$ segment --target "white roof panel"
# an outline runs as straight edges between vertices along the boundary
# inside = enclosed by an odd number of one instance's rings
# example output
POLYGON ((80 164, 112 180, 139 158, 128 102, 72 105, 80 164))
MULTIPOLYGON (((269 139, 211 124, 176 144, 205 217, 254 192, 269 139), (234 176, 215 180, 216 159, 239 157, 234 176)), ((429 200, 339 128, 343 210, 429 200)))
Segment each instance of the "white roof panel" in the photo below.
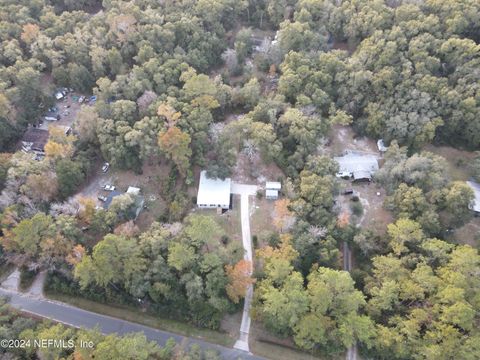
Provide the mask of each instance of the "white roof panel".
POLYGON ((268 189, 279 190, 281 189, 281 183, 279 182, 266 182, 266 187, 264 188, 268 189))
POLYGON ((341 157, 335 157, 334 159, 339 165, 339 172, 345 172, 352 173, 362 171, 367 171, 371 174, 374 174, 379 168, 377 159, 374 155, 357 153, 348 153, 341 157))
POLYGON ((208 178, 204 169, 200 175, 200 179, 198 192, 197 199, 197 205, 220 205, 222 206, 230 204, 231 182, 231 178, 227 178, 224 180, 216 178, 214 179, 208 178))
POLYGON ((278 197, 278 190, 268 189, 266 191, 266 197, 278 197))
POLYGON ((480 184, 477 183, 472 181, 467 181, 466 183, 471 187, 474 192, 475 197, 473 202, 469 207, 470 209, 475 211, 476 212, 480 212, 480 184))
POLYGON ((126 192, 127 193, 135 195, 138 195, 139 194, 141 189, 137 187, 129 186, 126 192))

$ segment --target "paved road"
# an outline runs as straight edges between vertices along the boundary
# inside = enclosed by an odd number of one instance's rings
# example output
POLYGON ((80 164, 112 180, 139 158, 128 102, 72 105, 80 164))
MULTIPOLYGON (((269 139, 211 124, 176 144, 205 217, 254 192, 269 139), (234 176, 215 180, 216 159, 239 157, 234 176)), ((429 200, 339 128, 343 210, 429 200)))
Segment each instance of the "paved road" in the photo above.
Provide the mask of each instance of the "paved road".
POLYGON ((30 294, 23 294, 13 290, 0 288, 0 296, 5 296, 9 297, 9 301, 12 306, 25 312, 49 319, 77 328, 84 328, 91 329, 98 326, 101 332, 105 334, 116 333, 121 335, 129 333, 140 332, 144 333, 147 338, 152 341, 156 341, 162 347, 169 338, 173 338, 179 344, 186 346, 194 344, 198 344, 204 349, 215 349, 221 353, 223 359, 228 360, 262 360, 263 358, 246 353, 240 350, 225 347, 209 343, 201 340, 189 338, 175 334, 107 316, 98 314, 74 307, 64 303, 43 299, 37 296, 30 294))
MULTIPOLYGON (((232 188, 232 193, 241 195, 241 217, 242 239, 244 250, 244 259, 253 263, 253 256, 252 251, 250 227, 249 201, 249 196, 255 195, 258 187, 254 185, 248 185, 233 183, 232 188)), ((251 303, 253 296, 253 285, 249 285, 245 298, 244 307, 242 315, 242 320, 240 330, 240 336, 234 346, 234 348, 249 352, 248 339, 251 321, 250 312, 251 303)))

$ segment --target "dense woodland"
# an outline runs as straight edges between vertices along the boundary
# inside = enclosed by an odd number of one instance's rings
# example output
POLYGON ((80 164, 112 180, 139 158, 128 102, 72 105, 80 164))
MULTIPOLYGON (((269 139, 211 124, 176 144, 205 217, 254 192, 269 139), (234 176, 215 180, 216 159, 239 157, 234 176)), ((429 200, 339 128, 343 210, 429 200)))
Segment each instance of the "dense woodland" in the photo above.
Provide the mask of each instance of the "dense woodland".
POLYGON ((0 354, 3 360, 28 359, 34 358, 38 346, 34 346, 34 341, 47 341, 53 339, 66 344, 62 347, 43 347, 39 352, 39 356, 43 359, 97 359, 101 360, 118 359, 132 360, 143 359, 174 360, 220 360, 221 358, 215 350, 203 350, 197 345, 193 345, 186 349, 179 349, 173 339, 169 339, 164 347, 160 347, 154 342, 148 341, 144 335, 140 333, 127 335, 122 337, 115 334, 104 336, 97 329, 91 330, 78 330, 66 327, 61 324, 54 324, 46 322, 40 323, 34 319, 24 317, 6 304, 4 299, 0 299, 0 336, 4 339, 15 339, 22 340, 24 346, 8 351, 4 348, 0 348, 0 354), (82 343, 93 342, 96 346, 92 348, 80 345, 82 343))
MULTIPOLYGON (((480 355, 480 255, 474 247, 446 242, 446 233, 470 221, 473 192, 464 182, 451 181, 444 158, 424 150, 427 144, 443 144, 472 151, 480 150, 480 2, 473 0, 426 0, 422 1, 380 0, 188 0, 182 1, 0 0, 0 215, 2 260, 30 270, 50 269, 49 288, 103 302, 134 304, 140 299, 152 309, 200 326, 217 329, 224 314, 239 311, 246 286, 256 280, 253 316, 274 335, 292 338, 298 348, 327 356, 340 353, 357 342, 361 352, 375 359, 478 359, 480 355), (233 242, 210 217, 187 213, 194 206, 186 190, 195 183, 194 169, 207 168, 210 176, 230 177, 239 151, 256 151, 266 163, 276 163, 284 173, 285 200, 281 214, 296 217, 294 227, 271 234, 268 246, 257 250, 254 279, 249 278, 240 243, 233 242), (388 191, 384 206, 395 215, 385 234, 358 228, 336 214, 334 196, 338 191, 336 162, 321 151, 335 124, 351 125, 357 134, 384 140, 390 146, 375 181, 388 191), (130 169, 141 174, 143 164, 169 160, 168 212, 142 232, 126 216, 134 201, 127 195, 116 198, 108 211, 97 210, 92 198, 74 202, 70 198, 102 159, 119 169, 130 169), (98 97, 95 106, 82 106, 74 125, 73 136, 52 129, 43 161, 15 149, 16 143, 54 101, 53 90, 61 85, 98 97), (340 270, 340 244, 346 241, 358 252, 360 267, 350 274, 340 270), (255 52, 254 35, 257 30, 276 32, 276 41, 263 41, 255 52), (94 241, 81 230, 86 226, 98 237, 94 241), (236 121, 224 121, 231 114, 242 115, 236 121)), ((157 353, 142 357, 168 359, 168 349, 159 350, 139 339, 137 347, 157 353)), ((25 334, 26 325, 12 317, 0 329, 25 334)), ((63 333, 74 330, 42 325, 31 331, 63 333)), ((480 155, 470 165, 473 176, 480 180, 480 155)), ((122 339, 104 338, 105 348, 122 346, 122 339)))

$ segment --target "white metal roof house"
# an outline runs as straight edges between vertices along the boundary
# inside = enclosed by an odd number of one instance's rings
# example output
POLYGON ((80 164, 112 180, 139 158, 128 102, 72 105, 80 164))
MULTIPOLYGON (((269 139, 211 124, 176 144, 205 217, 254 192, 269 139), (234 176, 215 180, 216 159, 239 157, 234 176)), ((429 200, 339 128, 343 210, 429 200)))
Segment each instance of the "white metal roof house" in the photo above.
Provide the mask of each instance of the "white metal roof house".
POLYGON ((470 204, 469 205, 469 209, 473 210, 476 213, 480 213, 480 184, 473 181, 467 181, 466 183, 471 187, 474 192, 475 197, 472 203, 470 204))
POLYGON ((338 157, 333 158, 339 165, 339 171, 337 176, 342 177, 346 174, 350 174, 353 178, 354 181, 366 180, 370 181, 374 173, 379 169, 377 157, 373 155, 357 152, 347 152, 344 156, 338 157))
POLYGON ((223 180, 218 178, 208 178, 205 169, 200 174, 200 178, 198 191, 197 198, 197 206, 200 208, 218 208, 227 209, 230 207, 231 179, 227 178, 223 180))

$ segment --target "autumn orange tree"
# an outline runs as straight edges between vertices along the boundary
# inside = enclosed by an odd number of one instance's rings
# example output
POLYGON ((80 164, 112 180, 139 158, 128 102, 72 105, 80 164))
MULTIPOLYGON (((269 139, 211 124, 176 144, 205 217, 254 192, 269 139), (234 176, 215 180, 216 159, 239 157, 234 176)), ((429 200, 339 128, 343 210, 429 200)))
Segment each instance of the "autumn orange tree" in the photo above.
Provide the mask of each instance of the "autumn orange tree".
POLYGON ((49 129, 49 140, 45 146, 45 152, 47 157, 55 159, 62 158, 69 158, 73 155, 74 149, 73 143, 76 141, 76 137, 72 135, 67 135, 64 128, 56 126, 51 126, 49 129))
POLYGON ((183 132, 177 126, 171 126, 166 131, 162 131, 159 133, 158 142, 160 148, 167 158, 171 159, 178 168, 179 172, 184 176, 186 175, 189 168, 192 151, 189 146, 191 138, 188 134, 183 132))
POLYGON ((29 45, 30 44, 36 39, 40 31, 39 26, 35 24, 25 24, 23 27, 21 37, 22 41, 29 45))
POLYGON ((288 227, 289 220, 291 219, 293 214, 289 209, 290 201, 289 199, 280 199, 275 202, 274 211, 274 216, 273 223, 277 230, 281 232, 285 230, 286 227, 288 227))
POLYGON ((226 288, 227 294, 234 303, 238 303, 240 299, 245 297, 248 287, 256 281, 251 277, 252 267, 252 263, 247 260, 243 259, 234 265, 226 265, 225 268, 229 282, 226 288))

